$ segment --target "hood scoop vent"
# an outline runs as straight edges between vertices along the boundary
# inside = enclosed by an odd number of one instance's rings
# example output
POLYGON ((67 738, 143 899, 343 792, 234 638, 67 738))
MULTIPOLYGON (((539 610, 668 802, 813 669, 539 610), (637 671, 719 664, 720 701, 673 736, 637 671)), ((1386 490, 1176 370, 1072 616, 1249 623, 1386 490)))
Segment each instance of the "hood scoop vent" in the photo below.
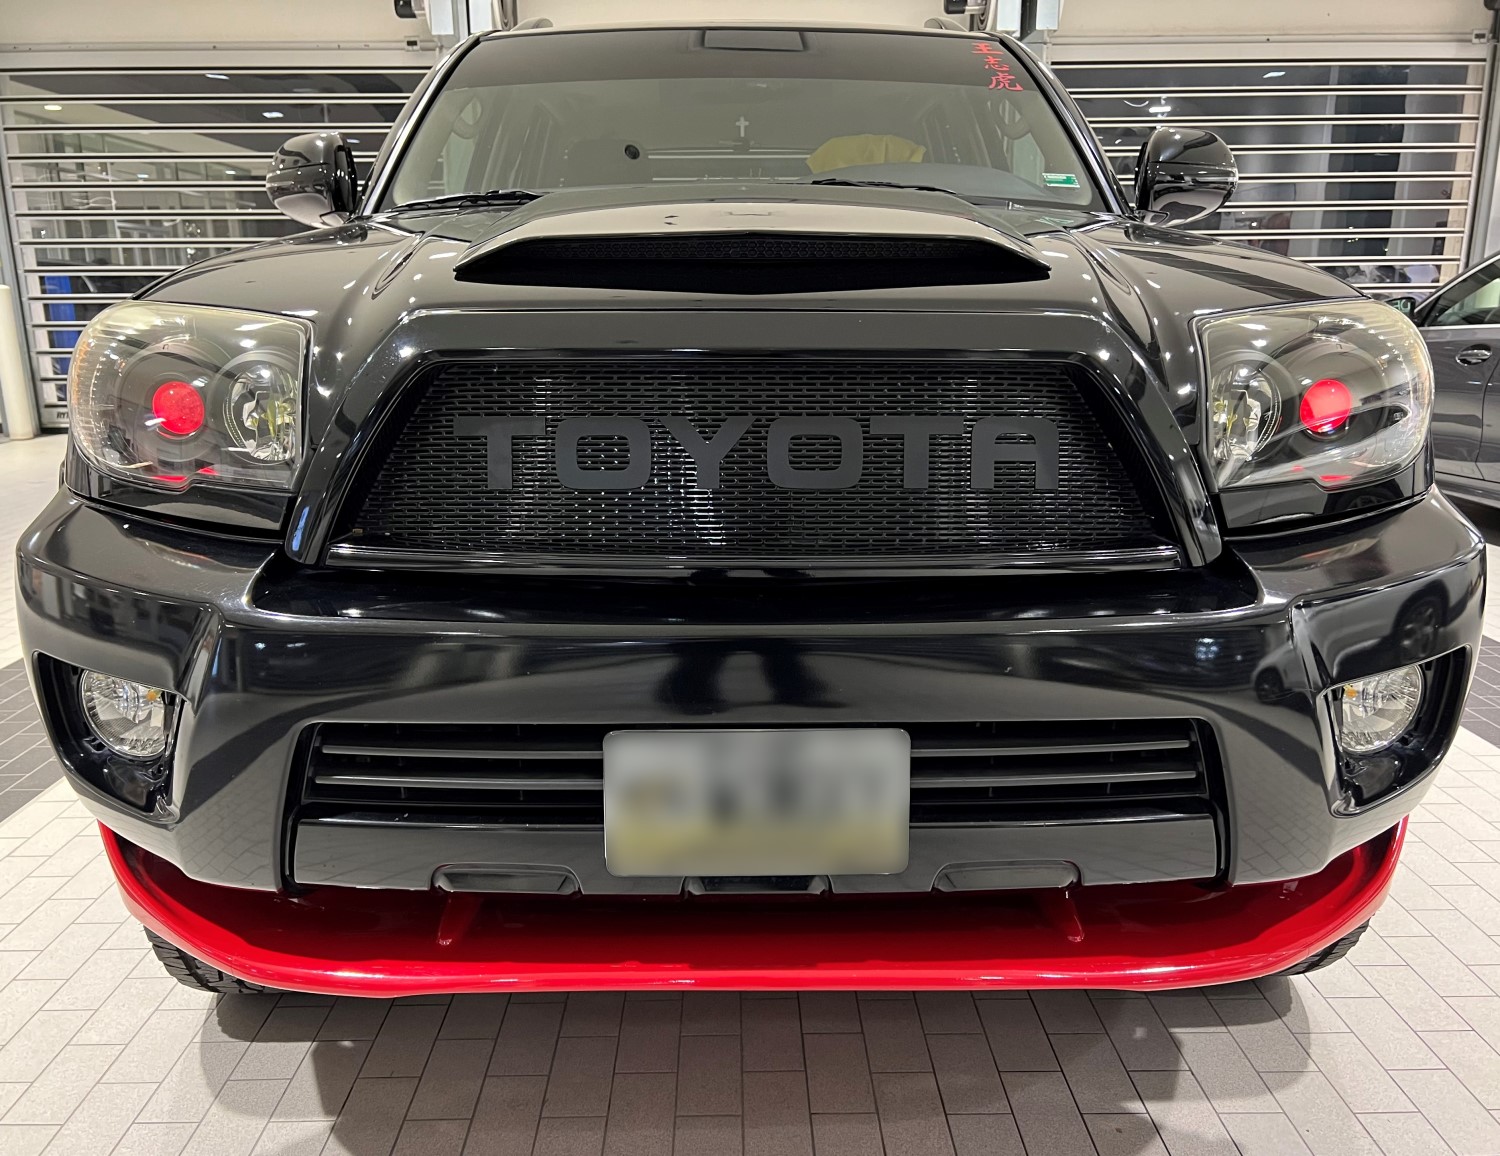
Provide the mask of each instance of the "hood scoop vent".
POLYGON ((496 250, 458 271, 461 280, 501 284, 721 294, 775 294, 1027 281, 1046 278, 1048 269, 1003 246, 975 238, 813 234, 792 232, 718 232, 702 234, 566 237, 520 241, 496 250))

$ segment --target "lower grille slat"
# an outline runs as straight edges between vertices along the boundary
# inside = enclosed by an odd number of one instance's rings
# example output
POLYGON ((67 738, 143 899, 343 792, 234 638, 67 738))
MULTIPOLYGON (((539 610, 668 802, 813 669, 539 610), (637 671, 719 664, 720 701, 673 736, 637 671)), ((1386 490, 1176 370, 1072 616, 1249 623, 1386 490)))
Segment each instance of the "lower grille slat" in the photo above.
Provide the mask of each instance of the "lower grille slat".
MULTIPOLYGON (((1212 745, 1205 724, 1181 719, 1112 722, 906 724, 912 741, 911 820, 914 825, 997 823, 1035 818, 1060 809, 1074 815, 1107 817, 1134 806, 1203 813, 1212 805, 1212 745)), ((602 825, 602 739, 615 726, 588 727, 382 724, 319 724, 305 744, 300 811, 328 819, 346 809, 452 821, 539 826, 602 825)))

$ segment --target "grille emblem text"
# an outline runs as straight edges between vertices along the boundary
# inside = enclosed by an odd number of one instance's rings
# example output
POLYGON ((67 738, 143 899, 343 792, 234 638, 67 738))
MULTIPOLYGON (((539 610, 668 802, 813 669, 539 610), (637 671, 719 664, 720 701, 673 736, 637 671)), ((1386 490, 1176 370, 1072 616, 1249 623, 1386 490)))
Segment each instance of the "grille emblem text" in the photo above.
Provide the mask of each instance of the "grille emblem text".
MULTIPOLYGON (((553 462, 559 484, 580 491, 636 490, 648 485, 652 472, 652 429, 647 419, 617 416, 569 418, 558 422, 553 433, 553 462), (578 459, 581 440, 606 437, 623 443, 624 464, 609 468, 585 468, 578 459)), ((865 469, 866 425, 849 417, 784 417, 770 421, 766 439, 766 478, 775 487, 794 490, 842 490, 858 485, 865 469), (838 441, 837 464, 809 468, 793 464, 793 440, 812 437, 838 441)), ((1032 466, 1032 484, 1036 490, 1058 490, 1059 435, 1055 422, 1041 418, 982 417, 969 434, 971 489, 994 490, 997 463, 1026 463, 1032 466)), ((932 438, 963 436, 965 419, 951 416, 901 416, 868 419, 869 437, 902 437, 904 489, 928 489, 932 438)), ((695 463, 695 490, 718 490, 721 464, 757 419, 734 415, 710 433, 679 417, 659 418, 659 424, 695 463)), ((480 434, 486 438, 488 490, 513 489, 516 440, 542 438, 548 430, 540 417, 505 417, 474 427, 455 421, 455 436, 480 434)))

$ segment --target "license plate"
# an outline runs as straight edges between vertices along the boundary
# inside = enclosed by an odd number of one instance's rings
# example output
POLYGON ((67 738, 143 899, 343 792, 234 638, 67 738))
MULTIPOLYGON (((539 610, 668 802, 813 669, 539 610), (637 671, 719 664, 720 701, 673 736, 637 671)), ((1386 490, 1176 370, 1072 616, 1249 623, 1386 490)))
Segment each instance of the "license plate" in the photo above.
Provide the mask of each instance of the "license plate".
POLYGON ((899 729, 616 731, 605 736, 603 773, 606 868, 615 876, 750 876, 896 873, 906 868, 909 850, 910 739, 899 729))

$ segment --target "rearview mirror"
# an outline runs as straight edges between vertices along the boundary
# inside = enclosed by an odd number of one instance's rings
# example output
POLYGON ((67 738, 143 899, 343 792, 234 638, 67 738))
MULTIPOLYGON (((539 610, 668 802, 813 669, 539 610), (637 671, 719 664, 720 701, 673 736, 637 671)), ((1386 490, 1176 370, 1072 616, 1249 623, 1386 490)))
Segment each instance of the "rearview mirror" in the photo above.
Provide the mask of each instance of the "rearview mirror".
POLYGON ((266 180, 266 190, 275 207, 291 219, 310 226, 340 225, 354 213, 358 199, 358 181, 352 150, 338 132, 301 134, 285 142, 274 154, 266 180))
POLYGON ((1136 207, 1143 219, 1158 225, 1182 225, 1200 219, 1221 208, 1238 186, 1238 170, 1232 152, 1220 137, 1204 130, 1162 125, 1154 131, 1144 144, 1138 157, 1136 180, 1136 207))

